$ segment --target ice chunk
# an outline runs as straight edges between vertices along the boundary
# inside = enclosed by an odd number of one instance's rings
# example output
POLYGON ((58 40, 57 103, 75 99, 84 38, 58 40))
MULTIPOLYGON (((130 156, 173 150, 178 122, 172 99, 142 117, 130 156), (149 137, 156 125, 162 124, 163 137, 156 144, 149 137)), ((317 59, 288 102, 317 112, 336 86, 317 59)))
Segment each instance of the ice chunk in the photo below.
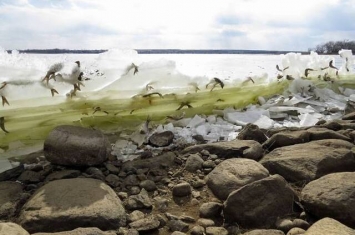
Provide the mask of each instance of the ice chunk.
POLYGON ((323 116, 323 115, 319 113, 309 114, 311 113, 306 113, 298 116, 300 120, 300 126, 305 127, 312 126, 316 124, 323 116))
POLYGON ((205 118, 200 117, 199 115, 195 115, 193 119, 191 120, 187 126, 189 128, 191 128, 196 127, 206 122, 205 118))
POLYGON ((263 115, 269 116, 268 112, 267 110, 259 109, 251 109, 244 112, 239 112, 239 111, 227 113, 225 114, 224 118, 231 123, 240 125, 244 126, 249 123, 253 123, 256 121, 263 115))
POLYGON ((264 115, 260 115, 262 116, 256 121, 253 123, 256 125, 260 128, 265 129, 269 129, 273 127, 275 121, 274 121, 268 117, 264 115))

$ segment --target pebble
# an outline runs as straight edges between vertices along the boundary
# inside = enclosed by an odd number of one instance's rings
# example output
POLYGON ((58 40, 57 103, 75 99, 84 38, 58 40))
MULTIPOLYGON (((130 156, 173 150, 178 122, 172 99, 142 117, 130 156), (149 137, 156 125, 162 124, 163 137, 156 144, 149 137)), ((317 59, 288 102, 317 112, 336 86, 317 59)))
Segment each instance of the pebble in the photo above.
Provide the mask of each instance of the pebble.
POLYGON ((185 182, 183 183, 178 184, 173 187, 173 191, 172 192, 173 196, 180 197, 188 196, 191 195, 191 190, 192 192, 190 184, 186 182, 185 182))

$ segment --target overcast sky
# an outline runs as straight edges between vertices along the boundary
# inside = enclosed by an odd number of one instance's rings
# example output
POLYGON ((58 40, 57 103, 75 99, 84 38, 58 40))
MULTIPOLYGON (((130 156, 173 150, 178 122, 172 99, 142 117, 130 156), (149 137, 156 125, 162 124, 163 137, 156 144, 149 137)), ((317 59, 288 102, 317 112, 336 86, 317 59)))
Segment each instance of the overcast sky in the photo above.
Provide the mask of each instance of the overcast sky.
POLYGON ((55 48, 78 49, 105 49, 114 48, 153 49, 254 49, 277 50, 305 50, 318 44, 332 40, 355 39, 355 0, 0 0, 0 47, 7 49, 42 49, 55 48))

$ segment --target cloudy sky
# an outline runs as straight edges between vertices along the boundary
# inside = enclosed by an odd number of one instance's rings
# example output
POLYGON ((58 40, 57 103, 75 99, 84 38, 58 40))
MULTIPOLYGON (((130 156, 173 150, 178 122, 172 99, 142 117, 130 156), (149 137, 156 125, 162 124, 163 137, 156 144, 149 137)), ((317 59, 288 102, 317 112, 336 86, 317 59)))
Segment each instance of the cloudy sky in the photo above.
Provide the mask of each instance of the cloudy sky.
POLYGON ((0 0, 0 47, 7 49, 41 49, 56 48, 79 49, 107 49, 111 48, 158 49, 176 48, 181 49, 254 49, 277 50, 305 50, 318 44, 331 40, 355 39, 355 0, 0 0))

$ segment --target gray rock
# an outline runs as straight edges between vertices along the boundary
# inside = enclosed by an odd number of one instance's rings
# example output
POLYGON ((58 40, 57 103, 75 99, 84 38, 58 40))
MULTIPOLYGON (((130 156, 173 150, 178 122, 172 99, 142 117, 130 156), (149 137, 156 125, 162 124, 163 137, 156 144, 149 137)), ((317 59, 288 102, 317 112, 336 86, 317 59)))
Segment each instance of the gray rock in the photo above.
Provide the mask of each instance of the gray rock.
POLYGON ((160 224, 159 220, 154 216, 149 216, 143 219, 137 220, 129 224, 130 227, 137 230, 137 231, 142 232, 148 231, 155 230, 159 228, 160 224))
POLYGON ((285 146, 293 145, 298 144, 305 143, 310 141, 310 133, 305 130, 301 130, 297 131, 285 131, 277 133, 271 136, 268 140, 264 142, 263 147, 265 149, 266 149, 270 151, 277 148, 285 146))
POLYGON ((104 181, 105 180, 105 176, 101 170, 99 168, 95 167, 90 167, 86 169, 85 173, 87 174, 86 176, 90 178, 97 179, 104 181))
POLYGON ((144 189, 142 189, 140 193, 137 195, 133 195, 128 197, 127 201, 126 208, 130 210, 145 209, 151 209, 153 205, 146 190, 144 189))
POLYGON ((165 198, 159 197, 155 197, 157 198, 154 198, 155 203, 155 207, 158 211, 165 212, 167 211, 169 204, 169 200, 165 198))
POLYGON ((222 200, 225 200, 231 192, 244 186, 254 181, 262 179, 269 176, 268 170, 259 163, 253 160, 241 158, 232 158, 224 161, 216 167, 208 174, 207 185, 218 198, 222 200))
POLYGON ((110 163, 105 163, 105 166, 107 170, 111 173, 116 175, 119 174, 120 171, 121 170, 112 164, 110 163))
POLYGON ((19 225, 11 222, 0 222, 0 235, 31 235, 19 225))
POLYGON ((256 229, 258 230, 254 230, 244 233, 242 234, 244 235, 285 235, 284 232, 280 231, 281 230, 267 229, 256 229))
POLYGON ((175 232, 173 231, 187 232, 189 229, 189 225, 186 223, 180 220, 170 220, 171 221, 168 221, 167 226, 169 229, 169 231, 175 232))
POLYGON ((260 144, 264 143, 267 139, 267 138, 264 133, 260 130, 258 126, 251 123, 248 123, 240 132, 238 135, 238 139, 243 140, 253 140, 259 142, 260 144))
POLYGON ((202 169, 202 165, 204 161, 200 155, 198 154, 191 154, 187 159, 185 165, 185 170, 186 170, 193 173, 197 171, 198 170, 202 169))
POLYGON ((157 187, 154 181, 150 180, 143 180, 145 181, 141 181, 139 186, 142 188, 143 188, 149 192, 153 191, 157 189, 157 187))
POLYGON ((330 217, 337 220, 342 223, 351 227, 355 227, 355 172, 344 172, 342 173, 335 173, 324 176, 307 184, 302 190, 301 195, 301 201, 306 211, 319 218, 330 217))
POLYGON ((0 159, 0 181, 5 181, 14 178, 18 176, 24 171, 24 165, 17 162, 12 162, 7 159, 0 159))
POLYGON ((274 175, 269 177, 250 183, 239 189, 232 192, 224 203, 224 215, 225 219, 231 222, 235 222, 243 228, 274 228, 277 218, 283 218, 293 213, 293 203, 296 195, 284 179, 278 175, 274 175))
POLYGON ((54 172, 50 174, 46 177, 46 181, 60 180, 61 179, 77 178, 81 173, 79 170, 64 170, 60 171, 54 172))
POLYGON ((355 230, 352 229, 339 222, 338 221, 331 218, 323 218, 312 225, 304 234, 305 235, 353 235, 355 234, 355 230))
POLYGON ((121 185, 121 181, 119 177, 118 176, 113 174, 110 174, 106 176, 105 180, 110 186, 115 188, 121 185))
POLYGON ((221 213, 223 208, 223 204, 215 202, 206 202, 208 203, 204 203, 200 206, 199 211, 200 217, 205 218, 211 218, 215 217, 220 216, 221 213))
POLYGON ((351 139, 350 138, 334 131, 324 128, 314 127, 307 130, 310 134, 310 139, 311 141, 327 139, 337 139, 347 141, 349 141, 350 143, 351 139))
POLYGON ((0 182, 0 219, 8 219, 14 216, 17 208, 19 205, 21 199, 21 195, 23 192, 23 186, 20 184, 15 182, 9 181, 2 181, 4 182, 0 182))
POLYGON ((235 140, 231 141, 225 142, 220 142, 204 144, 192 146, 185 148, 182 153, 195 153, 200 152, 203 150, 207 150, 211 154, 216 154, 220 158, 235 158, 239 157, 252 159, 257 160, 261 158, 263 154, 263 150, 261 146, 258 142, 251 140, 235 140))
POLYGON ((207 227, 206 230, 206 235, 228 235, 228 231, 225 228, 221 227, 207 227))
POLYGON ((18 177, 18 181, 28 184, 31 183, 38 183, 42 181, 43 179, 43 178, 40 172, 37 172, 29 170, 24 170, 26 171, 22 172, 20 176, 18 177))
POLYGON ((81 227, 95 227, 106 230, 118 228, 126 224, 126 214, 120 200, 114 191, 107 185, 99 180, 82 178, 67 179, 52 181, 37 190, 27 203, 22 208, 19 219, 19 223, 28 231, 32 233, 37 232, 55 232, 66 231, 81 227), (52 226, 54 224, 57 226, 52 226))
POLYGON ((344 171, 350 171, 355 168, 355 161, 354 156, 351 150, 355 145, 343 140, 329 139, 331 140, 320 140, 307 143, 283 147, 276 149, 264 156, 260 163, 269 170, 270 174, 280 174, 287 180, 292 182, 305 181, 309 181, 330 173, 344 171))
POLYGON ((78 228, 70 231, 66 231, 53 233, 36 233, 31 235, 116 235, 116 234, 113 230, 112 232, 108 231, 103 231, 97 228, 78 228))
POLYGON ((172 192, 173 196, 180 197, 188 196, 191 195, 191 190, 192 192, 190 184, 186 182, 183 183, 181 183, 174 186, 172 192))
POLYGON ((149 137, 149 144, 155 147, 164 147, 169 145, 173 142, 174 136, 174 134, 170 131, 166 131, 159 133, 155 133, 149 137))
POLYGON ((110 153, 110 143, 105 135, 101 131, 75 126, 62 125, 55 128, 48 135, 44 143, 44 154, 47 160, 54 164, 62 165, 85 166, 90 166, 102 164, 108 157, 110 153))
POLYGON ((145 216, 146 215, 142 212, 138 210, 136 210, 132 212, 128 215, 128 222, 133 222, 144 218, 145 216))

